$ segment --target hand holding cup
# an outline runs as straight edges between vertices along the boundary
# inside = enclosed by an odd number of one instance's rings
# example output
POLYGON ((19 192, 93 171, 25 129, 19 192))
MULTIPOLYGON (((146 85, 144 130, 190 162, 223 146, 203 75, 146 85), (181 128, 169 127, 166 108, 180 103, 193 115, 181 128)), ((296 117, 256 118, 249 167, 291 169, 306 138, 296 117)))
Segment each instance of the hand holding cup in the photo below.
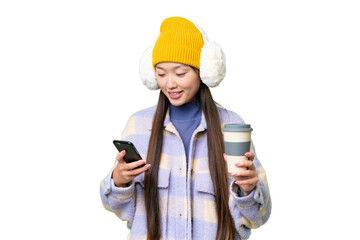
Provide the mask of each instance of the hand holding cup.
POLYGON ((256 169, 253 163, 255 156, 254 154, 250 152, 251 138, 251 133, 253 129, 251 128, 250 124, 225 124, 223 129, 225 146, 225 152, 224 157, 227 163, 228 171, 236 179, 236 184, 240 186, 245 195, 248 195, 255 187, 258 181, 256 169))
MULTIPOLYGON (((240 187, 243 192, 245 196, 249 195, 251 192, 256 186, 259 180, 259 178, 255 167, 253 163, 255 156, 252 152, 248 152, 244 154, 247 158, 247 160, 242 160, 234 165, 240 169, 236 172, 233 172, 232 175, 234 178, 236 182, 235 183, 240 187)), ((227 157, 225 153, 224 156, 225 160, 227 160, 227 157)))

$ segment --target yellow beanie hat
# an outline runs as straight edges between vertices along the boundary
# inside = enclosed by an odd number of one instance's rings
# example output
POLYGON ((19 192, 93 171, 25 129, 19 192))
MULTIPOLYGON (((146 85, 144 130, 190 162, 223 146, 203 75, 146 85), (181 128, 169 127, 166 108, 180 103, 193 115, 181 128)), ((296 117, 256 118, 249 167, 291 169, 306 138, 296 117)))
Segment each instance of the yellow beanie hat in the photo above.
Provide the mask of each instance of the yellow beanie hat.
POLYGON ((160 30, 160 34, 155 44, 148 47, 144 52, 140 60, 139 69, 140 76, 143 84, 152 90, 159 89, 155 74, 155 64, 162 62, 176 62, 192 66, 200 70, 200 80, 209 87, 214 87, 218 86, 225 76, 226 72, 226 60, 225 55, 221 48, 217 43, 209 41, 203 30, 195 24, 184 18, 178 17, 172 17, 164 20, 161 25, 160 30))
POLYGON ((160 34, 157 40, 153 49, 152 56, 152 64, 154 68, 157 63, 164 62, 176 62, 192 66, 200 70, 200 61, 201 49, 203 48, 204 44, 203 38, 202 34, 194 24, 188 20, 184 18, 178 17, 172 17, 164 20, 161 25, 160 30, 160 34))

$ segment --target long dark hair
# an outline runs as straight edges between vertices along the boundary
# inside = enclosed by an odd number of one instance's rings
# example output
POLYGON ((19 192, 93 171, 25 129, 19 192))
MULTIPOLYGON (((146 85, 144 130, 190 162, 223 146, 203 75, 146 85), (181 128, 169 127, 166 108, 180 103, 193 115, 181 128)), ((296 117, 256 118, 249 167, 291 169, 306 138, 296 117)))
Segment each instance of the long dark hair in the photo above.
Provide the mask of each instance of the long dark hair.
MULTIPOLYGON (((229 194, 227 180, 227 166, 223 156, 225 149, 222 135, 220 119, 216 105, 213 99, 209 88, 201 81, 198 95, 203 113, 204 113, 207 125, 207 132, 208 154, 209 168, 214 188, 218 223, 216 240, 233 240, 235 236, 234 224, 230 212, 228 203, 229 199, 229 194)), ((166 113, 170 103, 166 96, 160 91, 158 103, 154 116, 152 126, 152 130, 149 143, 147 155, 147 163, 150 163, 152 167, 145 175, 144 183, 145 191, 145 205, 147 217, 147 240, 159 240, 161 236, 161 221, 158 192, 157 188, 158 182, 158 171, 159 167, 163 141, 163 125, 166 113)))

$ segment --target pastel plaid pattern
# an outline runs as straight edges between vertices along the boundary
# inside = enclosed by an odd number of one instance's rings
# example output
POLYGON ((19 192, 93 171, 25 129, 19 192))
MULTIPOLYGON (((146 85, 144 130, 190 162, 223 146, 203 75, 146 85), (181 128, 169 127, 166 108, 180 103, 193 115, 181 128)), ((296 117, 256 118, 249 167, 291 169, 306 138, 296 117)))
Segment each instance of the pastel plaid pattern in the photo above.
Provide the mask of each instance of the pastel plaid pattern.
MULTIPOLYGON (((207 125, 203 114, 200 124, 193 134, 190 143, 189 165, 187 169, 185 150, 179 134, 171 122, 168 113, 164 122, 164 139, 159 171, 158 189, 160 197, 162 239, 208 239, 215 239, 217 227, 217 218, 213 185, 209 171, 207 155, 208 151, 206 133, 207 125)), ((113 212, 121 219, 128 222, 131 227, 128 239, 146 239, 146 215, 144 201, 144 174, 140 175, 133 180, 128 188, 117 188, 110 176, 115 164, 108 175, 102 180, 100 188, 101 199, 105 208, 113 212)), ((251 194, 244 197, 240 196, 238 187, 229 175, 228 184, 230 192, 229 206, 235 225, 237 235, 235 239, 248 239, 252 228, 257 228, 267 221, 271 212, 271 200, 265 172, 256 156, 254 162, 260 179, 258 184, 251 194)), ((121 138, 133 142, 144 159, 146 158, 148 143, 150 136, 152 119, 156 106, 138 112, 129 118, 121 138)), ((243 123, 242 119, 234 113, 222 108, 218 108, 222 125, 229 123, 243 123)), ((252 144, 251 151, 256 155, 255 150, 252 144)))

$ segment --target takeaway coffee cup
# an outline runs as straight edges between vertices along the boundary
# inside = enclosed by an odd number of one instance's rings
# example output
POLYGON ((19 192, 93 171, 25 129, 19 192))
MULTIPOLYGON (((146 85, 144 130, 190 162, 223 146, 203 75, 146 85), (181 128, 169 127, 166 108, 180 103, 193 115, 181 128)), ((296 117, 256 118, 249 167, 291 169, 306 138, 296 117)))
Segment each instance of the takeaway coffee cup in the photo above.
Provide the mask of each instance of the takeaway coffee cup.
POLYGON ((225 148, 225 152, 227 156, 227 164, 229 173, 234 173, 240 170, 245 168, 235 166, 235 164, 243 160, 247 160, 245 153, 250 151, 251 139, 251 133, 253 129, 251 128, 250 124, 225 124, 223 129, 225 148))

